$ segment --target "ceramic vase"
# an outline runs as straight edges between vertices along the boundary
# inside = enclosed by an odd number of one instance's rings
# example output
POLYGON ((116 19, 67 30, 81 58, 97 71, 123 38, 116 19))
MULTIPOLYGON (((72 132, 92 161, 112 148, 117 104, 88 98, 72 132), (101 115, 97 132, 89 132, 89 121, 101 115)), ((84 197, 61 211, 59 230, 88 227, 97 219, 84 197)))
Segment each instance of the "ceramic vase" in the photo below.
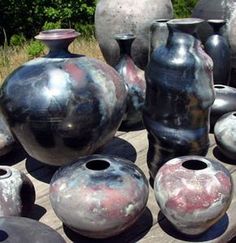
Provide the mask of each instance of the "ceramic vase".
POLYGON ((48 226, 35 220, 23 217, 16 217, 10 216, 12 217, 0 217, 0 226, 1 232, 0 236, 1 242, 6 243, 25 243, 29 242, 46 243, 53 243, 51 242, 60 243, 65 243, 65 240, 54 230, 48 226))
POLYGON ((5 115, 13 132, 30 156, 42 162, 52 165, 61 165, 66 164, 81 156, 93 153, 97 149, 104 145, 113 137, 119 126, 123 117, 126 107, 126 101, 127 93, 124 82, 116 71, 108 65, 98 60, 80 55, 72 54, 68 51, 68 46, 79 34, 72 29, 58 29, 41 32, 36 38, 43 41, 49 48, 49 53, 44 57, 33 60, 28 62, 16 70, 7 77, 1 89, 0 104, 5 115))
POLYGON ((113 37, 116 33, 128 33, 133 32, 137 37, 135 40, 131 50, 133 59, 136 65, 143 69, 146 67, 148 61, 149 45, 149 26, 155 19, 162 18, 172 18, 173 12, 171 0, 148 0, 150 1, 142 0, 137 1, 129 0, 99 0, 96 6, 95 21, 96 37, 99 43, 100 48, 105 59, 110 65, 115 66, 119 59, 119 47, 113 37))
POLYGON ((144 104, 146 84, 144 76, 144 71, 137 67, 132 59, 131 54, 131 48, 132 44, 136 37, 131 33, 127 33, 125 34, 119 34, 114 36, 119 45, 120 51, 120 58, 115 68, 121 76, 127 86, 128 91, 127 104, 127 109, 120 128, 127 129, 131 129, 137 127, 142 127, 142 109, 144 104))
POLYGON ((150 27, 150 37, 149 56, 149 61, 151 57, 151 55, 155 49, 161 47, 159 46, 164 45, 166 44, 169 33, 167 25, 167 21, 170 19, 156 19, 158 20, 154 20, 150 27))
POLYGON ((223 20, 212 19, 207 21, 212 27, 214 31, 214 34, 209 37, 204 45, 206 53, 212 58, 214 66, 213 67, 213 80, 215 84, 223 84, 228 85, 229 83, 230 67, 231 63, 230 59, 231 57, 230 48, 228 42, 225 37, 221 36, 219 32, 221 27, 225 25, 226 22, 223 20))
POLYGON ((206 231, 223 217, 231 202, 233 190, 232 178, 228 170, 221 163, 199 156, 182 156, 184 157, 175 158, 169 161, 158 171, 154 184, 154 191, 157 202, 162 212, 171 223, 181 232, 188 235, 198 235, 206 231))
POLYGON ((219 149, 222 153, 224 155, 228 158, 233 159, 231 160, 236 160, 236 146, 235 148, 236 140, 236 111, 232 112, 230 112, 225 114, 221 117, 218 120, 215 125, 214 129, 214 133, 216 142, 219 149))
POLYGON ((33 185, 29 178, 23 173, 12 167, 6 166, 0 166, 0 217, 5 216, 24 216, 28 215, 34 203, 35 199, 35 190, 33 185))
POLYGON ((146 205, 148 197, 148 183, 142 171, 133 163, 120 158, 98 155, 93 155, 82 158, 75 163, 59 169, 52 178, 50 185, 50 198, 51 204, 56 214, 67 226, 83 235, 93 238, 106 238, 120 233, 126 229, 134 223, 142 213, 146 205))
POLYGON ((175 157, 194 154, 197 155, 204 155, 208 152, 209 142, 208 134, 209 128, 209 114, 210 108, 214 101, 215 95, 213 87, 212 72, 212 61, 208 55, 203 51, 200 41, 194 37, 197 26, 204 21, 202 19, 176 19, 168 21, 169 35, 166 46, 162 46, 153 52, 152 57, 145 73, 147 85, 146 90, 146 98, 143 113, 143 121, 148 133, 149 146, 148 150, 147 161, 151 178, 154 179, 159 168, 167 161, 175 157))
POLYGON ((11 151, 13 148, 15 144, 15 140, 6 121, 3 115, 0 112, 0 156, 4 155, 11 151))
POLYGON ((210 117, 210 125, 212 133, 214 131, 214 127, 218 119, 223 115, 229 112, 236 111, 236 88, 224 85, 214 85, 214 89, 216 94, 216 97, 214 102, 211 108, 210 117))

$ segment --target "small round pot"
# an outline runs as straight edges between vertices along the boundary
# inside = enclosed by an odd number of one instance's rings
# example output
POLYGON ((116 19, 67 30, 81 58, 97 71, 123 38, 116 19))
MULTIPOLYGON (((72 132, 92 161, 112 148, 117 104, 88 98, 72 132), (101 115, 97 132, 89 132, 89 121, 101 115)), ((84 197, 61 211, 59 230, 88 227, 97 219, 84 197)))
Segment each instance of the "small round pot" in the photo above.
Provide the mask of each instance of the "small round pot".
POLYGON ((70 228, 85 236, 93 238, 106 238, 120 233, 133 224, 139 217, 145 208, 147 202, 149 189, 147 180, 141 170, 131 162, 122 159, 109 156, 93 155, 92 156, 84 157, 75 163, 59 169, 52 178, 50 185, 50 198, 51 204, 57 216, 70 228))
POLYGON ((0 193, 1 197, 0 198, 0 216, 26 216, 30 211, 35 201, 35 190, 33 185, 29 178, 23 173, 14 168, 7 166, 0 166, 0 193))
POLYGON ((223 217, 230 204, 232 197, 233 187, 231 175, 227 169, 217 161, 210 160, 200 156, 182 156, 168 161, 158 172, 154 182, 154 190, 156 199, 162 212, 171 223, 181 232, 188 235, 197 235, 203 233, 219 220, 223 217))
POLYGON ((214 85, 214 89, 215 91, 216 97, 211 109, 210 116, 210 126, 212 133, 214 129, 214 127, 218 119, 223 115, 229 112, 236 111, 236 88, 231 87, 229 86, 217 84, 218 85, 214 85))
POLYGON ((53 243, 51 242, 60 243, 65 243, 65 240, 54 230, 48 226, 44 224, 34 220, 28 218, 20 217, 15 217, 11 216, 13 217, 1 217, 0 220, 0 241, 4 243, 25 243, 29 242, 40 243, 53 243))
POLYGON ((235 148, 236 140, 236 110, 235 112, 231 112, 224 115, 219 119, 215 125, 214 129, 214 133, 215 139, 219 149, 222 153, 222 154, 231 159, 236 160, 236 146, 235 148))

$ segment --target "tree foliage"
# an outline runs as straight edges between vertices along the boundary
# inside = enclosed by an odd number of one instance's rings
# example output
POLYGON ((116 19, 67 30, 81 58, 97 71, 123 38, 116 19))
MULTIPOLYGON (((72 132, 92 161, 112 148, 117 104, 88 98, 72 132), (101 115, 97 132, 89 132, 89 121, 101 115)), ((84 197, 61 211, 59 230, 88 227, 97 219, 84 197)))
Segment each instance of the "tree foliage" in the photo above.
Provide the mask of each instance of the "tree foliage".
POLYGON ((194 7, 198 1, 199 0, 172 0, 172 2, 174 10, 174 14, 176 18, 183 18, 191 16, 191 12, 194 7))
POLYGON ((8 39, 15 34, 23 34, 26 38, 30 38, 36 34, 45 27, 50 26, 50 23, 55 23, 59 26, 63 28, 74 28, 76 27, 78 31, 83 30, 86 25, 92 32, 92 28, 94 20, 94 15, 96 3, 96 0, 27 0, 0 0, 0 24, 1 40, 3 41, 4 37, 3 32, 3 28, 5 31, 8 39))

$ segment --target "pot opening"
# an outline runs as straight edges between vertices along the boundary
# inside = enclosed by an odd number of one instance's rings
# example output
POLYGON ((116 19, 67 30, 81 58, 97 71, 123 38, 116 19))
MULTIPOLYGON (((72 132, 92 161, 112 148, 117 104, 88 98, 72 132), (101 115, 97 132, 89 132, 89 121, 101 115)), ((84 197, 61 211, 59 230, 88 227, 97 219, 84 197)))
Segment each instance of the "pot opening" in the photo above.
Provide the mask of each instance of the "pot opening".
POLYGON ((224 89, 226 87, 223 85, 214 85, 214 88, 219 89, 224 89))
POLYGON ((7 170, 3 169, 0 169, 0 176, 6 175, 8 173, 7 170))
POLYGON ((206 168, 207 168, 207 164, 205 162, 198 160, 189 160, 184 162, 183 162, 182 166, 187 169, 194 170, 202 170, 206 168))
POLYGON ((232 113, 234 114, 232 115, 236 117, 236 113, 232 113))
POLYGON ((86 167, 91 170, 97 171, 104 170, 110 167, 110 163, 104 160, 91 160, 93 161, 88 161, 90 162, 86 163, 86 167))

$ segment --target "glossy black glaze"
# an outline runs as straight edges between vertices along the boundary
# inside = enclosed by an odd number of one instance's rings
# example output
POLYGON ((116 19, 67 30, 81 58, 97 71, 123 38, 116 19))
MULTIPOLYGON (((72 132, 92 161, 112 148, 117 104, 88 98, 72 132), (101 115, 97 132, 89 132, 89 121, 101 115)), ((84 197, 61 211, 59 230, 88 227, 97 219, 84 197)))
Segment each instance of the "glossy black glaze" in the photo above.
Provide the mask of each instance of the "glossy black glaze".
POLYGON ((216 97, 214 102, 211 108, 210 117, 210 123, 211 131, 213 132, 214 127, 218 119, 223 115, 229 112, 236 111, 236 88, 224 85, 214 85, 214 89, 216 94, 216 97))
POLYGON ((54 230, 48 226, 44 224, 34 220, 28 218, 20 217, 16 217, 10 216, 12 217, 1 217, 0 220, 0 241, 6 243, 61 243, 65 243, 65 240, 54 230))
POLYGON ((115 68, 120 75, 123 79, 126 85, 128 90, 127 105, 127 110, 121 125, 121 129, 131 129, 142 125, 142 111, 144 103, 145 97, 146 84, 144 76, 144 71, 138 68, 135 64, 131 56, 131 48, 132 44, 136 37, 131 33, 126 33, 124 34, 119 34, 114 36, 119 45, 120 49, 120 58, 118 63, 115 68))
POLYGON ((52 165, 60 165, 68 163, 80 156, 90 154, 110 140, 114 135, 120 124, 126 108, 126 100, 127 92, 123 81, 115 70, 108 65, 95 59, 68 53, 68 46, 78 34, 70 30, 53 30, 42 32, 37 38, 43 40, 51 50, 46 57, 36 59, 29 62, 20 67, 7 77, 1 89, 0 104, 12 130, 29 155, 42 162, 52 165))
POLYGON ((212 61, 206 53, 202 49, 200 41, 193 36, 198 25, 203 20, 197 19, 181 19, 179 20, 171 20, 167 22, 170 33, 166 45, 155 50, 152 57, 145 74, 147 83, 146 98, 143 115, 144 124, 148 132, 149 146, 147 160, 150 174, 153 179, 159 168, 167 161, 175 157, 192 154, 197 155, 205 155, 208 149, 209 143, 208 133, 209 129, 209 110, 214 101, 214 93, 212 75, 212 61))
POLYGON ((228 85, 229 83, 230 67, 230 60, 231 56, 230 49, 229 45, 225 37, 221 36, 219 31, 221 27, 225 25, 226 22, 223 20, 219 20, 215 19, 217 20, 209 20, 207 21, 212 27, 214 31, 214 34, 209 37, 204 45, 206 53, 212 58, 214 66, 213 67, 213 80, 215 84, 223 84, 228 85))

